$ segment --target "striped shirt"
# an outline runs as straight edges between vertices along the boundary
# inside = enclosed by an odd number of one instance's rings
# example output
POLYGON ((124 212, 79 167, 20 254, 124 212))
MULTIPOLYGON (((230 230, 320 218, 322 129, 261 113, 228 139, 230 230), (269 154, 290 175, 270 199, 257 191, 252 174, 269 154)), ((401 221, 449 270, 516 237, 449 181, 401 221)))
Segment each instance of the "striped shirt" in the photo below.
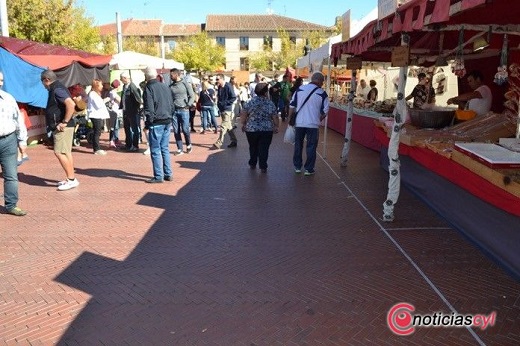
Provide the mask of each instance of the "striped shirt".
POLYGON ((12 133, 16 132, 19 143, 23 145, 27 145, 27 130, 24 121, 24 119, 19 109, 15 99, 11 95, 4 91, 0 89, 0 137, 8 135, 12 133))

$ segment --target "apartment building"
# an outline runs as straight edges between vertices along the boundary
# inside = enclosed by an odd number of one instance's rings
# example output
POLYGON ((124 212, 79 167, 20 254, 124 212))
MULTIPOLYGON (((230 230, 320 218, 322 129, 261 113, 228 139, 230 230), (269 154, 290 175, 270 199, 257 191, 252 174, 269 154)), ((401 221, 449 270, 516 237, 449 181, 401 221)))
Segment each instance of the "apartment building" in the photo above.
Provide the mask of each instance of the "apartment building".
MULTIPOLYGON (((204 31, 219 44, 225 47, 226 53, 226 60, 224 68, 227 71, 244 71, 249 70, 249 57, 264 50, 265 45, 271 47, 274 52, 279 52, 281 48, 281 40, 278 36, 277 30, 282 29, 288 33, 292 41, 298 44, 303 42, 305 33, 312 31, 322 31, 331 36, 334 28, 274 14, 248 15, 217 15, 211 14, 206 16, 206 23, 198 24, 167 24, 158 19, 148 20, 127 19, 121 22, 122 34, 144 41, 153 41, 157 46, 157 56, 162 56, 161 43, 166 53, 174 49, 178 40, 204 31)), ((101 35, 116 35, 117 31, 115 23, 99 26, 101 35)))

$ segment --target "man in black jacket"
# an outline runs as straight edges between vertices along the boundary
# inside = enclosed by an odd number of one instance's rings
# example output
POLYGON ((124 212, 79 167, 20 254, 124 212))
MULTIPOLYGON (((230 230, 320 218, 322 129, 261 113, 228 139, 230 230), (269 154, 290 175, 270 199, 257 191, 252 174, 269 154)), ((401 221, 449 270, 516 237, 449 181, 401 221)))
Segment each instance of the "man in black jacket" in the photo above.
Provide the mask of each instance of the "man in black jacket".
POLYGON ((174 109, 172 93, 167 85, 157 80, 157 71, 149 66, 145 71, 146 86, 143 95, 144 103, 145 127, 149 130, 148 135, 148 142, 153 168, 153 178, 145 182, 150 183, 161 183, 165 180, 172 181, 172 172, 169 147, 171 116, 174 109))
POLYGON ((216 79, 218 88, 217 95, 217 104, 221 118, 221 123, 220 127, 221 131, 219 137, 213 146, 213 149, 220 149, 223 143, 225 134, 228 133, 231 141, 227 148, 237 147, 237 139, 233 129, 234 120, 233 118, 234 114, 232 111, 233 104, 236 98, 233 88, 230 83, 226 83, 223 74, 217 74, 216 79))
POLYGON ((121 73, 120 78, 123 84, 123 91, 122 91, 120 107, 123 111, 123 119, 125 135, 125 145, 127 150, 132 151, 138 151, 140 135, 140 121, 139 110, 143 102, 140 89, 131 81, 129 74, 127 71, 121 73))

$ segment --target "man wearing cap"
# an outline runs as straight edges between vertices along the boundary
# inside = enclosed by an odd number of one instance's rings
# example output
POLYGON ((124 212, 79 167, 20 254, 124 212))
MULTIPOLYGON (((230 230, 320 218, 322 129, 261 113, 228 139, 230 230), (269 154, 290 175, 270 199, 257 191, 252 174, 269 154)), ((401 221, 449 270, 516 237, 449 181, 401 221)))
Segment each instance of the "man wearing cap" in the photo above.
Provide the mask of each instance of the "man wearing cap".
POLYGON ((125 136, 125 146, 128 151, 138 151, 140 135, 140 121, 139 110, 143 102, 140 89, 131 81, 129 73, 125 71, 126 72, 121 73, 120 78, 123 84, 120 107, 123 111, 123 117, 125 136))
MULTIPOLYGON (((27 131, 23 117, 14 98, 9 94, 0 88, 0 166, 2 167, 3 179, 4 198, 5 202, 4 206, 8 213, 17 216, 23 216, 27 213, 17 206, 18 200, 18 178, 17 165, 18 147, 19 143, 26 146, 27 140, 27 131)), ((0 72, 0 82, 3 86, 3 81, 4 77, 2 72, 0 72)))

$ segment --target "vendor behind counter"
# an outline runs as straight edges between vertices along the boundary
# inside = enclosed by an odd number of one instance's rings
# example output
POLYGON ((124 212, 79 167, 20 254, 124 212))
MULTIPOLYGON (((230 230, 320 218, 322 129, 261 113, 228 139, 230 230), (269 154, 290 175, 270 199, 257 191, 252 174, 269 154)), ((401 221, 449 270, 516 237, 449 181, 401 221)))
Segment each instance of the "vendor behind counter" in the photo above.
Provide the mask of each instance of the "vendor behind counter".
POLYGON ((460 95, 447 100, 448 105, 454 104, 458 105, 459 109, 465 109, 474 111, 477 116, 485 115, 490 111, 492 103, 492 94, 491 90, 487 85, 483 84, 483 77, 480 71, 475 70, 466 75, 467 82, 472 91, 460 95))
POLYGON ((417 75, 418 79, 418 84, 414 88, 412 92, 406 97, 406 101, 407 101, 413 98, 413 108, 426 108, 435 104, 435 91, 425 73, 420 73, 417 75))

